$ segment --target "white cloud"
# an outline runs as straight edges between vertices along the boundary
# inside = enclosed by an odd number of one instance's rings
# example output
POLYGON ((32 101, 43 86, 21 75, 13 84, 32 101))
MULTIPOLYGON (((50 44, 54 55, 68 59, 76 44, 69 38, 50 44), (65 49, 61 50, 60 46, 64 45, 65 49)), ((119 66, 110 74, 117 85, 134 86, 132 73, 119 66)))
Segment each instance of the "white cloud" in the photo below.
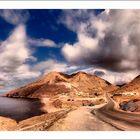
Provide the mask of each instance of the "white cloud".
POLYGON ((34 70, 33 71, 31 66, 26 63, 30 60, 32 61, 37 59, 36 58, 32 56, 32 53, 28 46, 27 41, 26 30, 24 25, 18 25, 15 29, 10 35, 7 40, 3 41, 0 47, 0 75, 1 82, 3 82, 7 88, 17 85, 18 81, 22 81, 22 83, 27 80, 29 80, 33 78, 38 77, 41 73, 37 71, 34 70))
POLYGON ((100 68, 104 68, 109 70, 122 72, 125 71, 134 71, 140 69, 140 54, 139 56, 140 48, 140 42, 139 38, 140 34, 140 10, 107 10, 98 15, 96 15, 92 12, 84 10, 79 11, 73 10, 68 11, 70 12, 65 12, 63 19, 63 22, 68 28, 77 33, 77 41, 73 44, 66 43, 62 49, 62 53, 68 62, 75 64, 82 64, 96 66, 100 68), (81 13, 84 13, 84 18, 83 16, 81 13))
POLYGON ((81 10, 77 9, 79 10, 63 10, 63 13, 62 14, 59 22, 60 22, 66 25, 70 30, 75 31, 82 30, 83 27, 87 25, 86 24, 89 20, 92 16, 93 18, 94 12, 94 10, 89 10, 85 9, 81 10))
POLYGON ((114 72, 104 69, 100 69, 91 67, 89 68, 84 69, 80 70, 88 73, 94 74, 102 78, 115 85, 119 85, 130 82, 139 74, 139 71, 135 71, 121 72, 114 72))
POLYGON ((53 40, 47 39, 29 39, 28 41, 30 45, 33 45, 39 47, 37 46, 42 47, 58 47, 58 46, 53 40))
POLYGON ((36 77, 37 77, 42 73, 39 71, 33 71, 29 65, 25 64, 23 65, 21 65, 21 66, 17 68, 16 74, 17 75, 13 76, 19 79, 28 79, 36 77))
POLYGON ((106 80, 115 85, 119 85, 130 82, 140 73, 138 71, 134 71, 124 72, 119 73, 117 72, 105 71, 105 73, 101 78, 105 79, 106 80))
MULTIPOLYGON (((13 9, 15 10, 11 9, 1 9, 0 12, 0 17, 2 17, 5 21, 14 25, 16 25, 25 24, 28 20, 30 16, 29 12, 27 11, 29 10, 25 10, 13 9)), ((28 43, 29 45, 33 45, 39 47, 37 46, 46 47, 58 47, 58 46, 53 40, 47 39, 30 39, 32 38, 28 39, 28 43)), ((1 45, 1 41, 0 43, 1 45)))
POLYGON ((2 9, 4 10, 0 10, 0 15, 3 19, 9 23, 10 23, 14 25, 21 24, 22 22, 22 24, 26 22, 28 20, 29 16, 29 14, 27 10, 18 10, 6 9, 2 9))
POLYGON ((63 46, 62 51, 63 54, 68 61, 68 62, 77 63, 82 62, 81 60, 85 58, 85 59, 88 58, 90 53, 97 50, 98 40, 90 37, 84 34, 79 33, 78 36, 78 42, 76 42, 76 43, 72 45, 67 43, 63 46))
POLYGON ((41 71, 45 74, 52 71, 63 72, 70 72, 75 70, 79 68, 80 67, 75 66, 71 66, 66 63, 57 61, 52 59, 51 59, 44 61, 40 62, 34 66, 34 70, 41 71))
POLYGON ((35 60, 35 58, 31 55, 31 51, 29 50, 27 42, 25 26, 23 25, 19 25, 12 33, 7 40, 3 41, 3 42, 0 47, 0 51, 1 55, 0 60, 1 64, 0 67, 1 69, 6 71, 7 69, 7 71, 14 70, 14 68, 16 68, 20 65, 21 65, 26 62, 26 61, 30 59, 35 60), (2 63, 3 62, 5 63, 2 63), (10 69, 11 68, 13 69, 10 69))

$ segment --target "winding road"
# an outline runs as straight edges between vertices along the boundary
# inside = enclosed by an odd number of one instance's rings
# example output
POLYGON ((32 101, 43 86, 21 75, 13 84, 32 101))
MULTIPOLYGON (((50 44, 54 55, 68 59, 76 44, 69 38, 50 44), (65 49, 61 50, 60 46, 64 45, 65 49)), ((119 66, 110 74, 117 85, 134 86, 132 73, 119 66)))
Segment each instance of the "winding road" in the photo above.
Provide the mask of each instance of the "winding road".
POLYGON ((133 131, 139 131, 140 129, 140 114, 137 113, 127 112, 117 110, 115 106, 117 105, 115 103, 108 94, 106 94, 106 98, 108 103, 102 107, 94 110, 94 111, 91 112, 95 114, 96 114, 97 117, 106 122, 110 124, 120 130, 133 131))
POLYGON ((80 107, 68 113, 65 117, 60 119, 51 126, 48 130, 49 131, 116 131, 120 130, 127 131, 139 131, 140 129, 140 114, 136 113, 122 111, 117 108, 117 104, 107 93, 106 96, 107 104, 103 105, 96 106, 92 107, 80 107))

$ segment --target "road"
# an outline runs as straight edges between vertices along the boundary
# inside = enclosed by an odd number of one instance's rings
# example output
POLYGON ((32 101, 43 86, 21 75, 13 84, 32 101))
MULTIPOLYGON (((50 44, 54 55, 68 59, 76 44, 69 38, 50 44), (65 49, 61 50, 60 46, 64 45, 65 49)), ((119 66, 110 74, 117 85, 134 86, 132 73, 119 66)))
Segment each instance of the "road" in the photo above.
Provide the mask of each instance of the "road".
POLYGON ((49 128, 48 131, 116 131, 119 130, 109 124, 99 119, 93 114, 90 112, 92 111, 94 107, 80 107, 68 113, 64 118, 60 119, 49 128))
POLYGON ((94 110, 94 115, 95 113, 97 117, 106 122, 112 125, 121 130, 132 131, 139 131, 140 129, 140 114, 137 113, 127 112, 120 111, 115 108, 115 102, 110 98, 108 94, 106 94, 106 98, 108 103, 102 107, 94 110))
POLYGON ((101 106, 89 107, 80 107, 68 113, 65 117, 60 119, 53 125, 47 130, 52 131, 116 131, 120 130, 131 131, 139 131, 140 129, 140 114, 136 113, 121 111, 118 109, 116 107, 117 104, 115 102, 107 93, 106 96, 107 104, 101 106))

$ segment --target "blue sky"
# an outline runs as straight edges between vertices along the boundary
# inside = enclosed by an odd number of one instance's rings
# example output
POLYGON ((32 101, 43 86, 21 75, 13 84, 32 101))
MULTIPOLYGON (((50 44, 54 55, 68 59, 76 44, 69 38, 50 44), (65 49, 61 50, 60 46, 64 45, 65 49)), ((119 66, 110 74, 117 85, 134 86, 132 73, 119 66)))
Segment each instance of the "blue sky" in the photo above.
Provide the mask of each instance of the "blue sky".
MULTIPOLYGON (((80 70, 95 74, 109 81, 114 84, 119 83, 123 83, 129 81, 134 77, 139 74, 138 62, 139 58, 135 58, 127 59, 126 55, 122 52, 125 50, 136 53, 134 48, 140 48, 136 37, 133 33, 139 24, 137 15, 139 15, 139 11, 127 10, 129 11, 113 10, 101 10, 103 9, 95 10, 52 10, 54 9, 46 10, 37 10, 0 10, 0 55, 1 53, 0 62, 0 92, 5 92, 30 82, 51 71, 59 71, 67 73, 75 72, 80 70), (132 27, 135 23, 136 27, 132 27), (129 67, 131 63, 133 67, 129 67), (126 30, 128 27, 130 31, 126 30)), ((136 32, 137 37, 140 32, 136 32)))
MULTIPOLYGON (((39 60, 37 61, 42 61, 50 58, 57 57, 57 60, 65 61, 65 60, 61 53, 61 48, 63 44, 68 42, 73 44, 77 39, 77 37, 76 33, 67 28, 64 24, 60 22, 61 18, 62 14, 63 16, 63 11, 61 10, 45 10, 42 9, 38 10, 24 10, 28 15, 29 16, 25 24, 26 28, 26 32, 28 37, 34 39, 48 39, 53 40, 56 44, 60 44, 60 47, 55 47, 41 46, 41 45, 36 48, 35 49, 35 44, 31 44, 30 48, 34 50, 34 56, 39 60)), ((0 40, 6 40, 9 36, 9 34, 19 25, 16 22, 14 26, 13 23, 12 23, 8 21, 8 23, 2 16, 0 19, 0 27, 4 30, 0 30, 0 40)), ((103 10, 92 10, 97 14, 98 14, 103 10)), ((14 12, 14 14, 18 13, 18 10, 14 12)), ((23 18, 25 18, 24 15, 23 18)))
MULTIPOLYGON (((73 43, 76 39, 76 33, 73 32, 66 28, 62 23, 58 23, 59 17, 61 15, 62 11, 60 10, 28 10, 28 12, 30 16, 26 22, 25 24, 26 28, 27 36, 34 39, 48 39, 53 40, 56 44, 68 42, 73 43)), ((54 48, 52 47, 48 48, 40 45, 35 51, 34 54, 38 59, 40 61, 45 60, 51 57, 51 54, 53 50, 53 54, 57 56, 57 60, 58 59, 64 60, 60 52, 60 48, 54 48), (45 55, 46 54, 48 55, 45 55), (47 56, 49 57, 46 57, 47 56)), ((14 29, 15 27, 19 25, 14 25, 5 21, 5 19, 1 17, 0 20, 0 27, 5 30, 0 30, 0 40, 5 40, 14 29)), ((35 44, 32 46, 31 46, 34 50, 35 44)), ((18 12, 17 10, 16 12, 18 12)))

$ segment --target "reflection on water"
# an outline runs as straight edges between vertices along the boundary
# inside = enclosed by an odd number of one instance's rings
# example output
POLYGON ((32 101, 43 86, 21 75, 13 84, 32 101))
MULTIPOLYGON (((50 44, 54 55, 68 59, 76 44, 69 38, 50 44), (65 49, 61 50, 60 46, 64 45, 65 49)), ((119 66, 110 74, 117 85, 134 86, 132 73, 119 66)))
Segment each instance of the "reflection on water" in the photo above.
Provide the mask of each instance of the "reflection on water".
POLYGON ((0 116, 8 117, 16 120, 17 122, 34 116, 40 115, 46 113, 42 111, 41 108, 43 105, 40 101, 39 99, 28 99, 14 98, 0 97, 0 116))

